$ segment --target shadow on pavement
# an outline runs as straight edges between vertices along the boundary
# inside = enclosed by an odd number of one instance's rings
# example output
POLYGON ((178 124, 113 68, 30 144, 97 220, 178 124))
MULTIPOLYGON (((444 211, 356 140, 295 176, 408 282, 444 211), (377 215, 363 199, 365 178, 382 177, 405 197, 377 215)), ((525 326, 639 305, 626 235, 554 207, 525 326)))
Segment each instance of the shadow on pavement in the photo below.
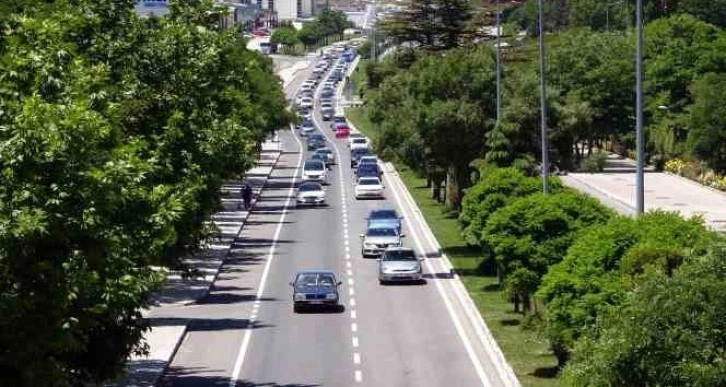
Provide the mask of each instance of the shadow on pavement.
MULTIPOLYGON (((249 302, 257 300, 255 294, 245 294, 223 293, 210 293, 205 297, 196 303, 199 304, 232 304, 236 303, 249 302)), ((259 299, 262 301, 277 301, 277 298, 264 298, 264 297, 259 299)))
POLYGON ((399 286, 420 286, 427 285, 427 282, 428 283, 426 279, 422 279, 418 281, 388 281, 383 284, 383 286, 389 287, 394 286, 392 287, 399 286))
POLYGON ((236 387, 317 387, 323 385, 317 384, 308 384, 290 383, 280 384, 273 382, 266 382, 258 383, 244 380, 236 382, 236 387))
POLYGON ((344 305, 340 304, 335 307, 325 306, 310 306, 298 307, 297 311, 294 312, 297 314, 337 314, 344 313, 346 309, 344 305))
POLYGON ((431 279, 453 279, 454 277, 453 273, 449 272, 440 272, 438 273, 427 273, 423 275, 424 278, 431 279))
POLYGON ((227 376, 211 375, 204 375, 208 373, 223 374, 224 370, 211 370, 205 367, 169 367, 166 372, 163 378, 157 385, 159 387, 199 387, 203 386, 228 387, 231 379, 227 376))

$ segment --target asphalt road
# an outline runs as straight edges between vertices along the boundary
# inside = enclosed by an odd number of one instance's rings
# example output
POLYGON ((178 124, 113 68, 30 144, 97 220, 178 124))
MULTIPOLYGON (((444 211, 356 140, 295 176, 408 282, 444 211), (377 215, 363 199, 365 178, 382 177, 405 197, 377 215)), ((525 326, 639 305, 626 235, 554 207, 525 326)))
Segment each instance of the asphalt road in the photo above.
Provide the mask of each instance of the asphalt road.
MULTIPOLYGON (((419 223, 420 219, 394 179, 386 178, 386 200, 357 201, 352 195, 353 181, 345 140, 337 140, 316 111, 316 122, 338 153, 338 164, 333 167, 327 192, 328 207, 296 209, 290 195, 299 175, 300 164, 308 155, 292 131, 281 131, 280 136, 284 152, 238 240, 234 255, 225 265, 208 297, 187 310, 193 323, 162 381, 161 386, 446 386, 500 386, 517 384, 507 380, 495 352, 481 337, 474 318, 459 300, 460 295, 440 256, 419 223), (379 286, 376 260, 361 258, 359 234, 364 231, 366 215, 370 210, 382 206, 396 206, 407 218, 404 224, 405 244, 428 256, 425 262, 426 284, 379 286), (314 268, 333 269, 343 283, 341 291, 342 310, 293 314, 290 283, 296 271, 314 268)), ((289 87, 289 96, 310 73, 307 69, 289 87)))

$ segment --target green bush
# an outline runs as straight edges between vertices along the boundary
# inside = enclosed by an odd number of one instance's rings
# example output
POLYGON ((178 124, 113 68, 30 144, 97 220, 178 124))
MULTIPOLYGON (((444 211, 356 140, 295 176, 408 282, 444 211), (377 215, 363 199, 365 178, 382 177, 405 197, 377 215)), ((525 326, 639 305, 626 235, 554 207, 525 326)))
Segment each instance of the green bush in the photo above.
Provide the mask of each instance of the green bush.
MULTIPOLYGON (((469 245, 479 245, 481 241, 481 233, 490 215, 507 204, 511 200, 533 194, 541 190, 541 183, 539 179, 525 176, 521 171, 515 168, 483 168, 480 172, 480 180, 473 186, 469 188, 462 201, 462 208, 459 218, 462 229, 462 234, 469 245)), ((558 180, 552 179, 552 187, 555 192, 560 186, 558 180)))
POLYGON ((585 171, 591 173, 601 172, 603 171, 607 161, 607 153, 599 151, 589 156, 584 160, 583 159, 581 168, 585 171))
POLYGON ((543 279, 537 295, 546 305, 546 325, 545 332, 560 363, 564 364, 575 343, 585 330, 595 325, 597 317, 601 311, 621 302, 632 283, 631 276, 643 271, 647 262, 652 263, 659 260, 664 264, 672 265, 677 263, 678 257, 673 251, 681 252, 685 256, 702 251, 712 237, 699 218, 684 219, 676 213, 650 212, 637 219, 617 216, 604 225, 594 227, 578 238, 569 249, 564 259, 552 267, 543 279), (645 247, 657 246, 660 252, 646 252, 645 247), (629 256, 627 266, 622 266, 620 261, 629 256))
POLYGON ((635 386, 640 385, 663 386, 726 386, 726 364, 724 360, 724 344, 726 297, 726 253, 721 247, 704 257, 698 257, 683 265, 672 277, 665 275, 655 275, 628 295, 622 304, 603 313, 595 329, 590 330, 576 345, 572 360, 565 369, 562 378, 565 385, 578 386, 635 386))
POLYGON ((518 281, 525 283, 529 287, 521 288, 519 294, 525 302, 525 311, 528 297, 535 292, 541 278, 548 270, 550 266, 560 261, 580 231, 594 225, 605 223, 613 213, 591 197, 569 191, 565 191, 555 194, 534 194, 517 200, 493 213, 489 218, 482 233, 482 240, 490 247, 498 266, 505 277, 505 283, 515 280, 509 276, 519 272, 518 281), (522 274, 522 269, 530 271, 527 275, 522 274), (536 281, 532 281, 532 272, 536 275, 536 281))

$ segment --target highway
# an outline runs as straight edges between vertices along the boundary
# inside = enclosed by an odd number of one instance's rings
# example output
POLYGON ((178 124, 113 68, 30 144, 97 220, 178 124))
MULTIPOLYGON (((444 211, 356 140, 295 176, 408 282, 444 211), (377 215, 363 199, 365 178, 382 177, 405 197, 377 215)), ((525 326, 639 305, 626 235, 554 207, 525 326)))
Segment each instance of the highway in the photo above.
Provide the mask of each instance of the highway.
MULTIPOLYGON (((518 386, 497 347, 490 342, 480 318, 464 294, 460 282, 449 275, 448 268, 401 183, 390 170, 385 174, 386 200, 359 201, 353 198, 353 177, 345 139, 336 140, 316 109, 314 120, 337 154, 337 165, 333 166, 327 193, 328 207, 296 209, 294 205, 294 187, 299 181, 301 163, 307 158, 300 139, 291 131, 280 131, 284 151, 255 208, 236 243, 234 254, 225 264, 208 297, 185 310, 192 322, 185 337, 160 384, 164 386, 432 386, 518 386), (393 205, 404 217, 405 244, 425 257, 426 284, 379 286, 376 260, 361 258, 359 234, 364 231, 366 216, 370 209, 393 205), (340 290, 343 309, 335 312, 293 313, 290 284, 296 271, 317 268, 335 270, 343 284, 340 290)), ((285 91, 291 99, 296 89, 309 75, 308 70, 300 73, 285 91)))

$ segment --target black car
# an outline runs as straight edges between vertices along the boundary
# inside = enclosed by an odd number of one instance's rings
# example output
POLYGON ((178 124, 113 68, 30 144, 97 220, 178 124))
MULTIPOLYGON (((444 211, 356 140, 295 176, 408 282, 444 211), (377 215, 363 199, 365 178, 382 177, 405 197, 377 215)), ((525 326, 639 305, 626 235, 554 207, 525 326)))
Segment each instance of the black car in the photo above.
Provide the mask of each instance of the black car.
POLYGON ((363 156, 372 155, 372 153, 370 149, 366 148, 359 148, 351 150, 351 168, 353 168, 357 167, 359 159, 363 156))
POLYGON ((321 95, 322 98, 330 98, 334 96, 334 91, 331 89, 330 89, 327 88, 322 90, 321 95))
POLYGON ((381 177, 382 173, 380 169, 377 164, 369 163, 364 164, 359 164, 356 169, 355 174, 357 178, 366 177, 381 177))
POLYGON ((306 143, 308 151, 313 151, 326 146, 326 141, 324 136, 320 134, 312 134, 307 137, 306 143))
POLYGON ((324 306, 338 308, 339 304, 339 295, 338 288, 342 283, 337 280, 335 274, 329 270, 319 270, 315 271, 305 271, 296 273, 294 281, 289 283, 293 290, 294 313, 299 312, 302 307, 309 306, 324 306))

